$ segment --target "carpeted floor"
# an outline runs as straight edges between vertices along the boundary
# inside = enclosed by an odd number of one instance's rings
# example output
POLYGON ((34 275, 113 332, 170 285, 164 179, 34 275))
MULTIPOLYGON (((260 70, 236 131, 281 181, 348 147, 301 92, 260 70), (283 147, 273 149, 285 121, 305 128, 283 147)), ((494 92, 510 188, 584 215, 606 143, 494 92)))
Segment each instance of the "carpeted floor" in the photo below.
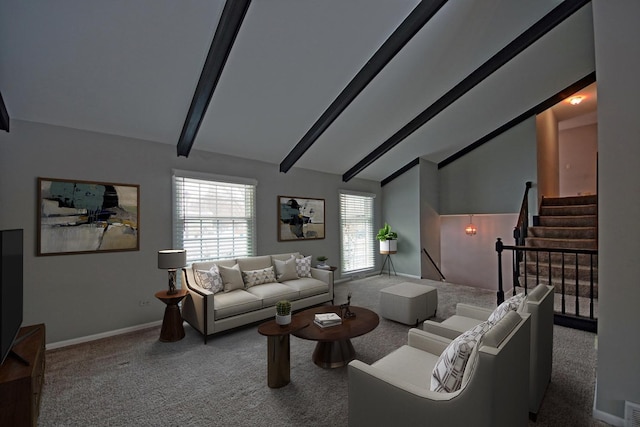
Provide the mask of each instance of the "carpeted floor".
MULTIPOLYGON (((266 383, 267 339, 257 333, 257 325, 251 325, 212 337, 207 345, 203 344, 201 335, 185 324, 186 338, 176 343, 159 343, 159 327, 59 349, 48 351, 46 374, 40 411, 39 426, 298 426, 347 426, 347 368, 321 369, 312 363, 311 358, 315 343, 291 337, 291 384, 279 389, 269 389, 266 383)), ((606 426, 591 417, 596 366, 595 335, 556 326, 554 330, 554 367, 552 379, 536 423, 530 422, 530 426, 606 426)), ((352 340, 360 360, 371 363, 406 343, 408 326, 382 319, 379 326, 370 333, 352 340)), ((404 281, 422 282, 400 277, 375 276, 336 285, 336 304, 345 302, 347 292, 352 291, 352 304, 378 310, 378 290, 384 287, 404 281)), ((436 321, 453 314, 456 302, 465 302, 488 307, 495 307, 495 293, 475 288, 429 281, 438 288, 439 306, 436 321)))

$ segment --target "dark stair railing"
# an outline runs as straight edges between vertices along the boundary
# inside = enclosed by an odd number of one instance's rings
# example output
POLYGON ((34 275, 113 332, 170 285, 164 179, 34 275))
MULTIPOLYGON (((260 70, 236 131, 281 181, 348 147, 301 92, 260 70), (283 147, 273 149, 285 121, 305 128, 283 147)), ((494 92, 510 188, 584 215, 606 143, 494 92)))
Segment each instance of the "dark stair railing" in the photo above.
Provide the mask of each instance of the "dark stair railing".
POLYGON ((430 255, 424 247, 422 249, 424 253, 428 258, 433 266, 434 266, 438 273, 441 278, 442 281, 446 281, 445 277, 440 270, 430 255))
MULTIPOLYGON (((514 237, 516 246, 525 246, 525 240, 527 236, 527 232, 529 225, 529 212, 528 201, 529 191, 532 186, 532 182, 528 180, 525 184, 525 190, 518 218, 516 226, 514 227, 513 236, 514 237)), ((524 253, 520 251, 516 251, 516 258, 517 262, 514 266, 513 273, 513 282, 519 286, 520 268, 520 263, 524 258, 524 253)))
MULTIPOLYGON (((540 253, 548 253, 548 272, 547 283, 555 287, 551 265, 552 253, 561 253, 561 275, 560 279, 561 311, 554 314, 554 323, 559 325, 593 332, 597 332, 597 318, 595 318, 594 309, 595 282, 594 275, 594 258, 599 252, 593 249, 544 248, 521 246, 507 246, 498 238, 495 246, 498 254, 498 305, 504 300, 504 287, 502 276, 502 251, 507 250, 512 250, 513 269, 521 263, 517 259, 519 253, 524 254, 524 259, 528 259, 526 253, 535 253, 535 283, 540 283, 541 276, 540 271, 540 253), (589 317, 580 315, 580 297, 586 297, 586 295, 580 295, 580 280, 578 255, 589 256, 589 317), (575 313, 567 313, 566 302, 571 296, 566 296, 566 287, 568 283, 565 272, 573 268, 575 272, 575 313), (575 256, 575 267, 567 266, 566 257, 569 253, 575 256)), ((525 265, 524 272, 524 290, 527 294, 528 273, 525 265)), ((516 287, 523 287, 518 283, 514 281, 513 286, 513 294, 516 295, 516 287)))
MULTIPOLYGON (((515 246, 506 246, 499 237, 495 245, 498 258, 498 286, 497 299, 498 305, 504 301, 504 292, 502 272, 502 251, 507 250, 512 250, 512 274, 513 293, 515 296, 517 287, 523 287, 526 295, 528 283, 528 275, 527 260, 532 262, 535 255, 535 284, 540 283, 540 253, 547 254, 548 262, 547 266, 548 272, 547 283, 555 287, 559 280, 561 299, 561 311, 554 314, 554 324, 595 332, 597 328, 597 320, 594 315, 594 297, 595 293, 594 266, 594 258, 598 253, 597 249, 577 249, 534 247, 525 246, 529 224, 528 192, 533 183, 527 181, 518 219, 513 234, 515 246), (580 316, 580 289, 579 256, 589 256, 589 316, 580 316), (567 313, 567 300, 566 289, 567 281, 565 273, 567 269, 566 256, 570 254, 575 258, 575 314, 567 313), (560 254, 561 265, 559 278, 554 281, 552 263, 552 254, 560 254), (521 277, 523 278, 524 286, 519 282, 521 277), (523 272, 520 265, 524 266, 523 272)), ((554 292, 558 293, 557 288, 554 292)))

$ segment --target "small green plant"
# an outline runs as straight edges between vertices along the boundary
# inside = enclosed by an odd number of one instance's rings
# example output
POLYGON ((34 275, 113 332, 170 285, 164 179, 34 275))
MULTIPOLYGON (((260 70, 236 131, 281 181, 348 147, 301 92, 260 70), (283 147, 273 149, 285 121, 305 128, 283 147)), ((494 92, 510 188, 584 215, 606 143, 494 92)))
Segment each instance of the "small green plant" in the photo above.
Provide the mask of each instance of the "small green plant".
POLYGON ((291 302, 287 300, 281 300, 276 303, 276 313, 281 316, 285 316, 291 314, 291 302))
POLYGON ((324 263, 327 259, 328 261, 328 257, 321 255, 316 258, 320 263, 324 263))
POLYGON ((390 226, 386 223, 385 223, 384 227, 380 229, 376 237, 378 241, 394 240, 398 237, 396 232, 392 231, 390 226))

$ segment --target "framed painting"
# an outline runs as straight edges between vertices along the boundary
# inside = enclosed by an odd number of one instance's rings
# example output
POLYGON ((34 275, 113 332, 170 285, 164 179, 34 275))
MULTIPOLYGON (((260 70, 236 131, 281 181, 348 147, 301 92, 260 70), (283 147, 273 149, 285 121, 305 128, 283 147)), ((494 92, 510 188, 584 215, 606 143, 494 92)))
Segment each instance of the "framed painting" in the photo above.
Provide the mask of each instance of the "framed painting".
POLYGON ((139 204, 140 198, 139 185, 43 178, 38 178, 38 208, 37 255, 52 255, 139 250, 139 204))
POLYGON ((320 199, 285 196, 278 196, 278 241, 325 239, 325 199, 320 199))

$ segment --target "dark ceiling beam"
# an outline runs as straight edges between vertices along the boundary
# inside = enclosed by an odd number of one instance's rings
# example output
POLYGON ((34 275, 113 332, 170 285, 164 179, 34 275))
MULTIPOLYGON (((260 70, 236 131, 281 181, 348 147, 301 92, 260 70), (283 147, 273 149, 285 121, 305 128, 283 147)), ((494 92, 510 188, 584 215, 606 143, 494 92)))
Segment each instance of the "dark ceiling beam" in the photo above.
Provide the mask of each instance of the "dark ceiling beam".
POLYGON ((252 0, 227 0, 217 27, 200 77, 177 145, 177 155, 188 157, 207 109, 238 33, 250 4, 252 0))
POLYGON ((410 162, 392 174, 386 178, 382 180, 380 186, 382 187, 389 183, 400 176, 407 172, 415 166, 417 166, 420 162, 420 158, 416 158, 410 162))
POLYGON ((0 94, 0 130, 4 130, 8 132, 9 132, 9 117, 8 112, 4 103, 1 92, 0 94))
POLYGON ((442 168, 481 146, 487 142, 493 139, 531 117, 541 113, 566 99, 580 90, 596 81, 596 74, 593 72, 566 88, 552 96, 503 125, 459 151, 438 163, 438 169, 442 168))
POLYGON ((345 173, 343 175, 343 181, 347 182, 390 150, 486 78, 585 5, 592 0, 566 0, 550 12, 493 56, 402 128, 384 142, 368 155, 345 173))
POLYGON ((448 0, 422 0, 375 53, 343 90, 280 164, 280 172, 286 173, 303 155, 360 93, 412 38, 437 12, 448 0))

